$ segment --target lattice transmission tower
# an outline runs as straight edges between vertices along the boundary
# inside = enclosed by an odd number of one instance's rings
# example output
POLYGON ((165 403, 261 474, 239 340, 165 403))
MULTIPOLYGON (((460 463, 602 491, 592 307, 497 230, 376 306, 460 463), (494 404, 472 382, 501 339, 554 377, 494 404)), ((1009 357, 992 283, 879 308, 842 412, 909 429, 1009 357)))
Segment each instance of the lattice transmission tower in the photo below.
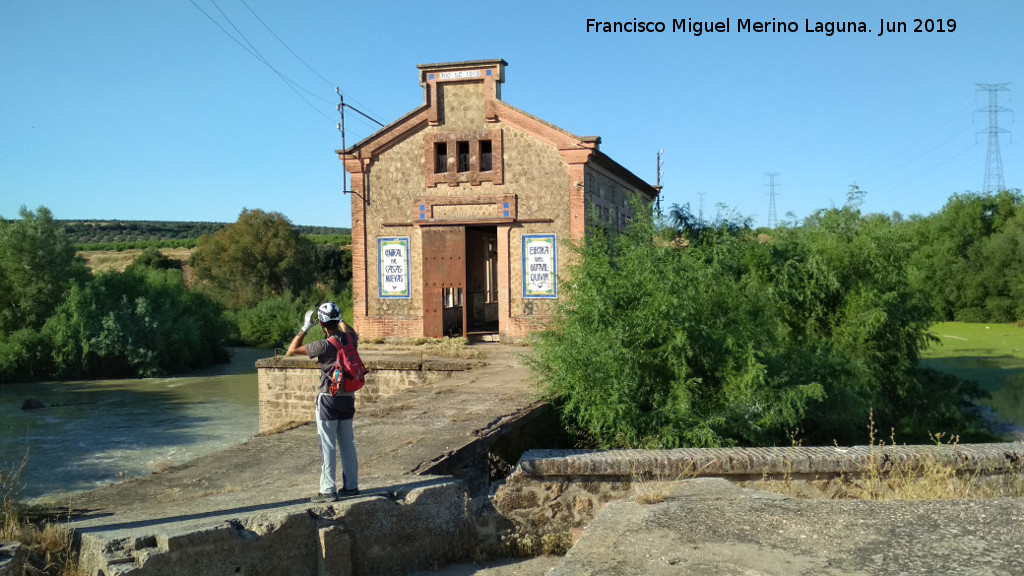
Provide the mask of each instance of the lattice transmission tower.
POLYGON ((998 105, 998 93, 1004 91, 1009 93, 1009 83, 993 84, 987 84, 977 83, 978 89, 988 91, 989 103, 987 107, 976 110, 976 112, 988 112, 989 126, 987 130, 982 130, 977 133, 988 133, 988 144, 983 192, 988 193, 997 193, 1005 188, 1001 158, 999 138, 1000 133, 1011 133, 1007 130, 999 128, 998 121, 1000 112, 1013 112, 1009 109, 998 105))
POLYGON ((776 187, 780 185, 776 180, 780 173, 776 172, 766 173, 764 174, 769 178, 769 182, 767 185, 769 188, 769 195, 770 199, 768 219, 768 228, 772 229, 776 228, 778 224, 776 210, 776 204, 775 200, 776 194, 776 187))

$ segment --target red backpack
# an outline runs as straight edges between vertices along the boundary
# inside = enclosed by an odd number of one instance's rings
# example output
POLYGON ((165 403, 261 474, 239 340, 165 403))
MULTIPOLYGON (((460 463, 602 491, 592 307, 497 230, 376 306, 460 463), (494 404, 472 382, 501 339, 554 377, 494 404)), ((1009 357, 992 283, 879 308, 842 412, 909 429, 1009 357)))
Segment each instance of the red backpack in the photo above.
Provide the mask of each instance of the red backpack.
POLYGON ((340 390, 350 394, 359 390, 365 386, 365 370, 364 365, 354 345, 351 337, 344 338, 344 345, 337 336, 329 336, 328 341, 338 350, 332 374, 331 385, 328 390, 332 396, 337 395, 340 390))

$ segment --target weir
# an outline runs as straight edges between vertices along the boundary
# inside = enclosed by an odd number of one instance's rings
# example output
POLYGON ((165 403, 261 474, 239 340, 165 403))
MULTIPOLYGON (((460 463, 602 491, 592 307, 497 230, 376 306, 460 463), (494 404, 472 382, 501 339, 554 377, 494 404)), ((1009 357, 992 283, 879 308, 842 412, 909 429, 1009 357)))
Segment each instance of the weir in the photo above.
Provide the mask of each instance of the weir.
POLYGON ((81 513, 73 520, 85 573, 99 575, 202 574, 398 574, 439 565, 468 555, 470 548, 497 542, 499 532, 510 527, 487 506, 490 447, 544 410, 531 398, 519 355, 524 349, 491 345, 485 359, 444 359, 407 351, 360 351, 369 371, 366 387, 359 393, 356 429, 361 494, 338 502, 313 505, 308 498, 316 490, 319 460, 314 426, 310 424, 319 368, 310 359, 294 357, 267 358, 257 362, 261 435, 239 447, 210 456, 178 469, 76 496, 70 505, 81 513))
MULTIPOLYGON (((480 360, 425 359, 414 354, 363 355, 372 375, 357 412, 356 441, 359 452, 362 495, 338 502, 313 505, 307 501, 316 484, 313 426, 295 421, 311 411, 295 399, 317 368, 310 361, 292 358, 267 359, 259 363, 261 403, 276 415, 265 419, 269 427, 292 421, 287 431, 258 437, 238 448, 179 469, 92 493, 71 504, 93 512, 74 520, 85 573, 94 575, 233 574, 405 574, 497 550, 501 535, 514 528, 538 534, 577 531, 596 522, 610 503, 632 500, 653 482, 671 483, 701 477, 739 482, 765 477, 813 477, 852 473, 873 457, 891 462, 944 461, 955 463, 963 474, 999 475, 1020 467, 1024 459, 1024 444, 878 447, 816 447, 642 451, 528 450, 509 477, 493 486, 489 481, 488 462, 502 443, 543 427, 546 409, 534 401, 520 356, 525 349, 496 345, 480 345, 485 352, 480 360)), ((559 567, 564 574, 576 574, 566 563, 579 562, 570 553, 559 567)), ((542 447, 542 440, 529 440, 520 444, 542 447)))

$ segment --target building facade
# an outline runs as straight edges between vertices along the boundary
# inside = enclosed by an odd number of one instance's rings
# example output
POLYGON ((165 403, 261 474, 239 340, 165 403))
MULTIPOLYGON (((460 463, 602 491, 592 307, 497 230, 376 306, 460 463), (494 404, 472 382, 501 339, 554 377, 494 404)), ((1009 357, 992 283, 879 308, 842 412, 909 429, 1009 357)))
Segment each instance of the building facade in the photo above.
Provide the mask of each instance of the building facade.
POLYGON ((500 94, 507 63, 501 59, 418 65, 419 82, 425 92, 423 105, 346 150, 336 151, 351 177, 354 327, 363 337, 419 337, 493 335, 512 341, 542 327, 552 314, 564 287, 559 282, 569 260, 571 243, 581 240, 589 227, 623 228, 631 217, 629 197, 636 196, 650 203, 659 191, 599 151, 600 138, 577 136, 502 102, 500 94))

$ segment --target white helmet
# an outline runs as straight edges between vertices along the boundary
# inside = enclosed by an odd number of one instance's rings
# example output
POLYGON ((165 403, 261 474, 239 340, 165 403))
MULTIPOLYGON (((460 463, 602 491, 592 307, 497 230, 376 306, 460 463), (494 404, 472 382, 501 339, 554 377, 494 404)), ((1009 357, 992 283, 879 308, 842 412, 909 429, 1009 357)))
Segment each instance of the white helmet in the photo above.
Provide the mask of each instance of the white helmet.
POLYGON ((341 320, 341 312, 340 310, 333 301, 329 301, 322 304, 318 307, 318 318, 321 323, 326 323, 341 320))

